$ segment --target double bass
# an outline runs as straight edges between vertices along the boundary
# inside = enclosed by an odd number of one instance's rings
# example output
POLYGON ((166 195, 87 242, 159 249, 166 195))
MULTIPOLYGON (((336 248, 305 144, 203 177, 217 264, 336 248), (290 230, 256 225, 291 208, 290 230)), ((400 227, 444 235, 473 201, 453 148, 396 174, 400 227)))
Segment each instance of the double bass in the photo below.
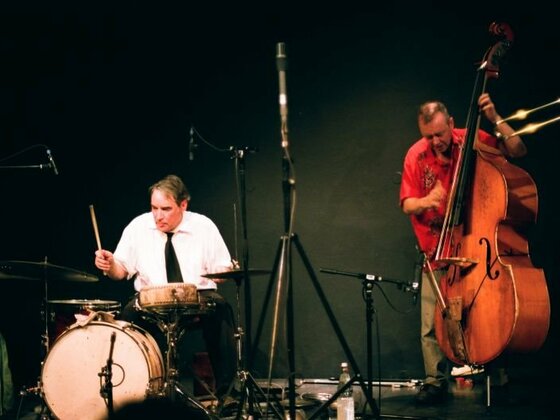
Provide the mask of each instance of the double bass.
POLYGON ((512 43, 513 33, 507 24, 491 23, 490 32, 499 39, 485 54, 478 70, 467 119, 465 136, 453 175, 441 234, 434 261, 448 267, 436 290, 441 311, 436 311, 435 325, 437 342, 448 358, 458 364, 483 365, 493 360, 504 352, 531 352, 539 349, 547 338, 550 315, 550 305, 544 270, 533 266, 529 253, 527 236, 529 228, 535 223, 538 211, 538 195, 535 183, 526 171, 508 162, 499 150, 476 143, 480 120, 477 100, 486 88, 487 80, 498 76, 499 62, 512 43))

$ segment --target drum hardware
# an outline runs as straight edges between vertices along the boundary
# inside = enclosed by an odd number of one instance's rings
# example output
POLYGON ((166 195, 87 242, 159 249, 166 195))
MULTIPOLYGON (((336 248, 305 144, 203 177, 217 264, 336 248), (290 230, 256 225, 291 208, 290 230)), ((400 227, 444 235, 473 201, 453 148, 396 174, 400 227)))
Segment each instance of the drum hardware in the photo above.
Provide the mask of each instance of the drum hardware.
POLYGON ((49 280, 79 282, 94 282, 98 281, 98 277, 82 271, 50 263, 45 256, 45 261, 39 262, 15 260, 0 261, 0 279, 34 281, 42 281, 44 285, 44 301, 47 302, 43 314, 45 322, 45 333, 42 337, 42 345, 45 350, 45 356, 48 352, 50 347, 49 339, 48 316, 48 286, 49 280))
MULTIPOLYGON (((44 290, 44 295, 42 301, 41 316, 44 321, 44 333, 41 334, 41 347, 43 350, 41 357, 41 371, 44 365, 45 358, 49 352, 51 345, 49 337, 49 317, 50 315, 48 307, 48 287, 49 281, 92 282, 98 281, 98 277, 83 271, 50 263, 45 256, 44 261, 37 262, 33 261, 12 260, 0 261, 0 280, 29 281, 37 281, 42 282, 44 290)), ((29 387, 23 386, 19 394, 22 398, 29 395, 35 395, 41 398, 43 410, 46 410, 43 394, 43 385, 40 377, 35 385, 29 387)), ((41 418, 51 418, 42 411, 41 418)))
POLYGON ((188 403, 201 410, 209 417, 213 415, 193 396, 183 387, 179 380, 179 371, 177 367, 177 345, 180 338, 184 334, 185 330, 182 326, 181 322, 184 315, 180 310, 175 310, 168 314, 165 321, 161 319, 158 321, 158 325, 165 334, 167 342, 167 350, 165 359, 166 369, 165 380, 162 395, 175 402, 179 396, 188 403))
MULTIPOLYGON (((236 343, 237 363, 235 380, 231 383, 225 395, 230 396, 237 380, 238 381, 239 393, 237 420, 241 418, 245 402, 248 402, 248 412, 257 414, 261 417, 265 417, 270 409, 279 419, 283 418, 282 412, 282 407, 275 404, 270 404, 270 395, 265 394, 244 364, 244 348, 243 344, 244 338, 244 331, 241 325, 240 294, 240 287, 243 276, 235 274, 228 277, 234 279, 236 284, 236 295, 237 323, 236 332, 234 336, 236 343), (264 406, 258 403, 264 401, 264 406)), ((225 407, 218 405, 217 413, 222 416, 225 407)), ((217 276, 214 278, 226 278, 227 273, 221 273, 210 276, 217 276)), ((259 270, 259 274, 264 274, 270 271, 259 270)), ((280 403, 276 397, 274 403, 280 403)))
MULTIPOLYGON (((236 280, 237 325, 235 334, 237 359, 236 378, 240 383, 240 393, 239 408, 237 414, 237 420, 239 420, 246 400, 248 404, 246 413, 248 417, 253 417, 255 406, 254 402, 255 392, 264 397, 264 393, 260 388, 245 365, 245 360, 251 360, 251 345, 246 350, 242 343, 245 339, 250 344, 252 339, 252 313, 250 275, 270 274, 271 270, 249 269, 249 252, 247 230, 245 163, 247 155, 258 150, 245 146, 229 146, 229 151, 235 166, 237 197, 237 203, 240 210, 238 215, 236 205, 234 205, 234 221, 236 233, 238 221, 241 221, 242 245, 243 252, 242 259, 242 269, 238 269, 237 256, 237 243, 235 257, 232 261, 236 269, 218 273, 208 273, 201 276, 211 279, 236 280), (239 289, 242 280, 244 280, 244 289, 245 297, 244 301, 245 331, 241 326, 239 289)), ((234 385, 235 379, 230 385, 225 396, 230 396, 234 385)), ((281 420, 283 416, 275 409, 275 413, 281 420)), ((218 413, 222 412, 222 407, 218 407, 218 413)))
POLYGON ((112 376, 113 354, 116 337, 116 332, 112 332, 110 340, 110 347, 109 354, 106 365, 102 367, 101 371, 98 375, 101 379, 100 394, 107 404, 109 420, 113 416, 114 412, 113 401, 113 389, 112 376))
POLYGON ((163 386, 160 395, 174 402, 179 399, 204 412, 209 418, 213 418, 213 414, 183 387, 179 380, 179 371, 177 367, 177 347, 180 339, 186 331, 184 327, 185 317, 193 318, 210 312, 215 309, 215 302, 211 299, 202 299, 194 285, 186 283, 170 283, 165 285, 146 287, 138 293, 135 303, 135 307, 143 312, 143 318, 149 321, 154 322, 166 337, 167 350, 165 354, 165 374, 163 386))
MULTIPOLYGON (((252 340, 252 313, 251 294, 250 275, 268 274, 269 270, 248 269, 249 265, 249 251, 247 229, 246 190, 246 156, 259 150, 246 146, 231 146, 227 149, 235 166, 237 203, 233 205, 235 232, 237 241, 238 222, 241 222, 240 230, 242 237, 242 265, 243 269, 239 269, 237 246, 236 240, 235 258, 231 260, 236 269, 220 273, 209 273, 201 276, 211 279, 235 280, 237 285, 237 330, 233 338, 238 341, 236 346, 237 360, 237 377, 241 382, 240 403, 237 418, 239 420, 247 393, 249 403, 246 417, 253 417, 253 397, 252 388, 263 393, 244 365, 244 359, 251 360, 251 345, 244 356, 242 342, 245 338, 249 344, 252 340), (240 323, 239 296, 240 280, 244 280, 244 298, 245 331, 241 327, 240 323), (239 206, 239 213, 236 211, 239 206)), ((211 146, 207 141, 202 138, 195 128, 191 126, 191 134, 195 134, 207 144, 211 146)), ((233 386, 232 382, 225 396, 230 396, 233 386)), ((212 146, 212 149, 222 152, 227 151, 212 146)))

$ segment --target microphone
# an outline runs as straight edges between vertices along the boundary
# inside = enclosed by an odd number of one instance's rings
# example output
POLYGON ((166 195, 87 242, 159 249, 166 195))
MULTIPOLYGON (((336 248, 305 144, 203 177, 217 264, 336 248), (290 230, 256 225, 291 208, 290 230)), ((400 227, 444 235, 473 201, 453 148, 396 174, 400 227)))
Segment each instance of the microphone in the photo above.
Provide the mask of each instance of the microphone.
POLYGON ((419 288, 420 284, 418 280, 415 279, 411 284, 410 287, 410 291, 412 292, 412 296, 413 304, 416 304, 418 299, 418 295, 420 291, 419 288))
POLYGON ((276 44, 276 62, 279 79, 279 97, 280 113, 282 126, 284 131, 287 132, 288 103, 287 99, 286 78, 287 57, 286 56, 285 45, 282 41, 276 44))
POLYGON ((196 147, 194 140, 194 129, 192 125, 191 125, 189 133, 190 134, 189 147, 189 160, 192 161, 193 161, 194 157, 194 151, 196 147))
POLYGON ((320 271, 325 273, 343 275, 348 276, 355 277, 362 280, 382 282, 381 281, 393 282, 397 283, 395 280, 387 279, 379 275, 366 273, 357 273, 326 268, 320 268, 320 271))
POLYGON ((424 259, 425 254, 421 252, 417 245, 418 256, 414 266, 414 270, 413 279, 410 284, 409 289, 413 295, 413 304, 416 304, 418 299, 418 295, 420 292, 420 284, 422 276, 422 272, 424 265, 424 259))
POLYGON ((49 166, 52 168, 55 175, 59 175, 59 173, 56 165, 51 153, 50 149, 47 149, 46 151, 48 158, 49 162, 49 166))

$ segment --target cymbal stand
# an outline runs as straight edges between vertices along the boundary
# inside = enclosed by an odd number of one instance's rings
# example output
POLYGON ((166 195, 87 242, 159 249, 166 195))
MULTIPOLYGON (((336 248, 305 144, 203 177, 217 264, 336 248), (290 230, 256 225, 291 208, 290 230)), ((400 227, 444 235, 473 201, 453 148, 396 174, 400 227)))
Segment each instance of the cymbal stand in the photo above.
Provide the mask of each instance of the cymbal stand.
MULTIPOLYGON (((244 307, 245 313, 245 335, 247 341, 251 342, 252 315, 251 300, 251 287, 250 278, 248 270, 249 266, 249 257, 248 234, 247 223, 246 200, 246 192, 245 161, 248 153, 254 153, 258 150, 245 146, 231 146, 229 149, 232 154, 235 164, 237 199, 240 210, 239 218, 240 216, 242 234, 243 258, 242 262, 244 285, 245 303, 244 307)), ((238 325, 240 324, 239 299, 239 295, 237 296, 238 314, 238 325)), ((251 360, 251 354, 247 351, 247 359, 251 360)), ((239 283, 236 290, 239 294, 239 283)))
MULTIPOLYGON (((41 335, 41 346, 43 353, 40 358, 41 360, 41 370, 50 349, 49 324, 49 318, 50 314, 48 294, 48 276, 47 265, 48 259, 46 255, 44 259, 45 264, 43 271, 44 293, 44 299, 42 303, 42 318, 44 321, 44 331, 41 335)), ((41 401, 41 419, 46 419, 51 417, 47 412, 49 411, 42 395, 43 391, 41 374, 39 374, 36 385, 31 387, 23 386, 19 393, 20 397, 23 398, 29 395, 35 395, 40 397, 41 401)))
POLYGON ((48 283, 47 264, 46 266, 47 261, 47 257, 44 258, 45 266, 43 270, 44 272, 44 303, 43 307, 44 315, 43 313, 44 323, 44 334, 42 338, 42 345, 44 349, 44 353, 43 358, 47 355, 50 349, 49 324, 50 310, 49 306, 48 291, 48 283))
MULTIPOLYGON (((239 205, 243 244, 243 258, 242 262, 245 298, 244 302, 245 316, 245 331, 241 325, 240 293, 241 279, 236 279, 237 328, 235 333, 237 360, 236 377, 227 390, 226 396, 230 396, 236 381, 239 386, 239 394, 237 420, 241 416, 245 404, 247 401, 247 415, 252 416, 256 410, 255 397, 256 393, 265 398, 264 392, 258 385, 245 365, 245 360, 251 360, 251 355, 249 351, 244 355, 245 347, 243 341, 251 342, 251 327, 252 323, 250 278, 248 270, 249 264, 249 255, 246 210, 245 159, 248 153, 256 153, 256 149, 245 146, 233 146, 229 148, 235 163, 237 199, 239 205)), ((273 406, 276 415, 281 419, 283 415, 273 406)), ((218 412, 222 411, 223 407, 219 407, 218 412)))
MULTIPOLYGON (((259 417, 263 417, 265 413, 263 413, 259 405, 255 403, 255 392, 258 393, 262 400, 266 400, 267 396, 257 383, 251 374, 244 365, 243 343, 244 333, 240 323, 241 316, 240 307, 240 293, 241 279, 235 279, 236 287, 237 317, 237 322, 236 333, 234 337, 236 341, 237 359, 236 379, 239 383, 240 394, 238 401, 238 408, 236 420, 239 420, 242 416, 245 403, 247 402, 247 408, 245 413, 249 416, 259 415, 259 417)), ((267 404, 266 410, 271 409, 278 418, 282 420, 283 416, 279 408, 271 404, 267 404)), ((230 385, 226 395, 231 395, 235 383, 235 379, 230 385)), ((219 407, 217 412, 221 415, 224 407, 219 407)))
MULTIPOLYGON (((237 377, 241 382, 240 399, 241 397, 240 408, 244 403, 245 396, 249 396, 249 410, 252 411, 253 390, 262 392, 244 365, 245 359, 251 360, 250 347, 245 356, 243 352, 242 340, 246 340, 251 343, 252 310, 251 305, 251 287, 249 275, 249 252, 247 228, 246 201, 245 168, 246 156, 251 153, 256 153, 258 149, 247 146, 231 146, 226 150, 217 148, 206 141, 195 128, 191 126, 191 141, 196 148, 192 137, 195 133, 198 138, 215 150, 222 152, 227 151, 231 154, 231 158, 234 162, 237 202, 240 209, 239 216, 242 231, 243 249, 241 268, 243 272, 245 300, 244 298, 245 330, 244 332, 241 326, 240 299, 239 294, 240 283, 237 283, 237 331, 234 335, 234 338, 237 342, 236 349, 237 355, 237 377)), ((235 230, 236 250, 235 257, 237 260, 237 230, 238 216, 236 212, 235 217, 235 230)), ((230 396, 234 385, 233 380, 224 396, 230 396)))

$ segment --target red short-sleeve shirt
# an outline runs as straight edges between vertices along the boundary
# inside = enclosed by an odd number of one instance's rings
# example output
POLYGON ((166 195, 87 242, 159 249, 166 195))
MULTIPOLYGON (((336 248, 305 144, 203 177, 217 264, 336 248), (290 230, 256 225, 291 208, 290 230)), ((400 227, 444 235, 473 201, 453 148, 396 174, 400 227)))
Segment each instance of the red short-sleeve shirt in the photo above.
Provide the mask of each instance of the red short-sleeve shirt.
MULTIPOLYGON (((429 142, 426 138, 422 138, 412 145, 405 156, 400 192, 400 206, 408 197, 420 198, 425 196, 431 191, 438 178, 447 192, 453 179, 453 173, 459 153, 459 147, 463 142, 466 129, 454 128, 452 132, 452 158, 450 162, 445 163, 438 159, 433 152, 429 142)), ((446 209, 446 203, 442 203, 440 208, 427 210, 417 215, 410 215, 412 226, 420 248, 424 252, 431 258, 437 246, 446 209)), ((478 141, 497 149, 497 139, 483 130, 478 130, 478 141)))

